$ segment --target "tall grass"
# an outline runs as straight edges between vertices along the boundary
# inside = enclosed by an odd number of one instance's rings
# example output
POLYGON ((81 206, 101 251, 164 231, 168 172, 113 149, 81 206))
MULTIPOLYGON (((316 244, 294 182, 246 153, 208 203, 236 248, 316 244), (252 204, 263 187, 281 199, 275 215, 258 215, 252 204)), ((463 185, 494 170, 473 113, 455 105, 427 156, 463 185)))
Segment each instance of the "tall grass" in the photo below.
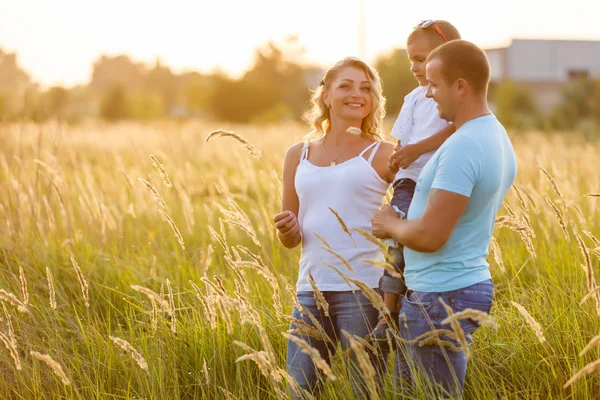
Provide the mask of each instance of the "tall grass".
MULTIPOLYGON (((86 399, 169 398, 250 399, 283 398, 289 381, 284 367, 287 340, 300 250, 289 251, 278 244, 271 218, 280 208, 280 172, 285 149, 304 135, 303 127, 294 125, 225 127, 243 135, 255 151, 251 155, 231 137, 215 137, 205 144, 206 134, 216 128, 206 125, 85 125, 71 128, 55 123, 41 126, 21 124, 0 127, 0 300, 5 306, 0 318, 0 397, 31 399, 62 398, 86 399)), ((491 315, 500 328, 483 327, 474 335, 465 391, 467 399, 596 399, 600 390, 600 377, 592 372, 599 358, 600 296, 595 279, 600 253, 600 181, 597 169, 600 145, 568 137, 548 137, 535 132, 513 139, 519 161, 518 180, 501 213, 489 259, 497 293, 491 315), (587 365, 573 382, 568 381, 587 365)), ((323 398, 351 398, 352 388, 344 372, 347 355, 339 353, 330 365, 315 359, 327 376, 323 398)), ((363 356, 360 360, 371 393, 375 385, 369 363, 363 356)), ((303 335, 320 335, 319 327, 296 325, 303 335)), ((357 338, 349 338, 359 356, 364 344, 357 338)), ((395 398, 389 383, 382 397, 395 398)), ((347 226, 345 234, 359 234, 347 226)))

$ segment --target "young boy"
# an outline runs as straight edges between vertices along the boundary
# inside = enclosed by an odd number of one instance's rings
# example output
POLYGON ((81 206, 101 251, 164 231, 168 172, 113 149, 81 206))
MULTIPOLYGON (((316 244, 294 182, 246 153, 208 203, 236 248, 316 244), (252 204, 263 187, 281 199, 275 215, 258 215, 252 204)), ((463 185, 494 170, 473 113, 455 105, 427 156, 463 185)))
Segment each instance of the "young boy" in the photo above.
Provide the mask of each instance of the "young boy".
MULTIPOLYGON (((402 218, 406 216, 420 172, 434 152, 455 130, 453 126, 439 117, 437 106, 434 100, 426 97, 427 83, 425 75, 425 62, 430 52, 445 42, 461 38, 457 29, 447 21, 437 20, 426 20, 420 22, 413 30, 407 40, 407 53, 411 63, 411 70, 420 85, 406 96, 400 113, 393 127, 391 135, 398 140, 394 153, 390 158, 390 169, 397 172, 393 185, 393 197, 390 203, 402 218)), ((407 290, 404 280, 392 276, 386 270, 380 281, 380 288, 384 294, 384 301, 391 313, 381 318, 377 326, 369 336, 370 340, 377 341, 382 347, 388 343, 386 331, 389 327, 396 329, 399 316, 399 301, 407 290)), ((403 247, 391 240, 388 256, 388 261, 398 273, 403 274, 404 268, 403 247)))

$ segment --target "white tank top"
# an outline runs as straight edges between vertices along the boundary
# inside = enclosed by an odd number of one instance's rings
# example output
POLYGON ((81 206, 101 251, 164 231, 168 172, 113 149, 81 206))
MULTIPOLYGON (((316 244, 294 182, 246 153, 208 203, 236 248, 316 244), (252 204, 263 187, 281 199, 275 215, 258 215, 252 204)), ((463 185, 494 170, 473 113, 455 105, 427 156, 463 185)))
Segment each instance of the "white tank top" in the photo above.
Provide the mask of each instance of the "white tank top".
POLYGON ((375 154, 381 142, 377 141, 365 148, 358 156, 337 165, 322 167, 312 164, 308 159, 309 142, 305 142, 295 177, 295 187, 299 200, 299 212, 298 219, 302 232, 302 250, 298 281, 296 287, 297 291, 313 291, 307 279, 310 270, 319 291, 345 291, 357 289, 355 284, 350 285, 334 270, 327 266, 324 262, 334 266, 344 274, 363 282, 372 288, 378 287, 378 282, 383 273, 382 269, 361 261, 366 259, 383 261, 384 257, 378 247, 357 233, 352 228, 361 228, 371 232, 371 219, 374 211, 381 206, 389 184, 380 177, 371 164, 375 154), (333 250, 341 255, 348 261, 354 272, 350 271, 338 258, 323 249, 324 244, 314 233, 321 235, 331 246, 333 250), (328 208, 335 210, 343 220, 352 235, 346 234, 335 216, 328 208), (374 149, 367 160, 363 156, 369 149, 374 149))

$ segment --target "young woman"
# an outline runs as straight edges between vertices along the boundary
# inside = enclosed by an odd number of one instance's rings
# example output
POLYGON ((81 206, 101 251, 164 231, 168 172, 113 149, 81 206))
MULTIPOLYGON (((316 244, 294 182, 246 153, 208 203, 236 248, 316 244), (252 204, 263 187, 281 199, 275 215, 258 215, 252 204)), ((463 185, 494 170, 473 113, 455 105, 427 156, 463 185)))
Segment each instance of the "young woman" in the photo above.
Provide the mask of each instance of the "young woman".
MULTIPOLYGON (((372 214, 381 206, 385 194, 394 176, 388 166, 388 158, 393 150, 393 145, 381 141, 379 134, 385 112, 381 81, 376 71, 358 58, 346 58, 336 64, 326 72, 320 86, 314 91, 312 99, 311 122, 314 128, 307 141, 293 145, 287 151, 284 163, 282 212, 274 217, 279 239, 286 248, 293 248, 302 244, 299 274, 296 288, 301 310, 294 308, 293 317, 313 326, 309 313, 318 321, 331 341, 318 340, 309 336, 301 336, 329 362, 329 356, 335 349, 333 345, 341 343, 343 349, 349 348, 349 343, 342 331, 363 338, 376 326, 379 313, 356 285, 348 283, 333 267, 349 277, 376 289, 383 270, 363 261, 367 259, 384 261, 384 257, 377 246, 354 232, 351 238, 343 229, 332 210, 336 212, 351 232, 354 227, 370 231, 372 214), (329 305, 328 314, 318 307, 308 273, 329 305), (347 260, 351 269, 335 255, 323 248, 327 246, 347 260), (327 241, 326 246, 319 236, 327 241)), ((319 373, 310 356, 304 353, 293 341, 288 341, 287 371, 301 388, 313 393, 318 389, 319 373)), ((363 388, 358 375, 352 367, 351 377, 357 396, 363 388)), ((297 328, 292 322, 291 329, 297 328)))

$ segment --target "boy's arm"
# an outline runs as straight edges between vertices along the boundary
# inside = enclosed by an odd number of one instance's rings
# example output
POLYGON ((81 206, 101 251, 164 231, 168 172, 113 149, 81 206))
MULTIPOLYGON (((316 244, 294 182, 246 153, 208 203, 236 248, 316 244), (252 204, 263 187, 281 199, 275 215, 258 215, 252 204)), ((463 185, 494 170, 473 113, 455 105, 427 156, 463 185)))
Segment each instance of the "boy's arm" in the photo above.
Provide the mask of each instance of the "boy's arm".
POLYGON ((443 144, 445 140, 453 134, 456 130, 454 124, 449 124, 449 125, 430 137, 419 142, 401 147, 398 151, 394 152, 390 158, 390 164, 392 164, 398 168, 407 168, 417 159, 422 155, 437 149, 443 144))

